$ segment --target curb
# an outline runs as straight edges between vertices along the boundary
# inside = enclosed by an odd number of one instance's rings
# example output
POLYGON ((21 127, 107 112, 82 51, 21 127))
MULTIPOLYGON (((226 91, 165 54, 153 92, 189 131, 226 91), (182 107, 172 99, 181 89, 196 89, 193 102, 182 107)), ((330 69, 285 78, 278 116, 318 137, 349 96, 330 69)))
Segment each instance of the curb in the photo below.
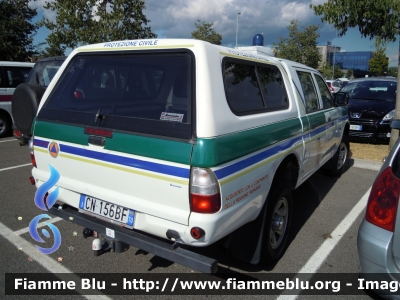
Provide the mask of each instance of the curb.
POLYGON ((364 169, 366 169, 376 171, 380 171, 381 168, 383 164, 382 162, 378 162, 369 160, 353 158, 350 158, 349 161, 350 165, 353 167, 364 169))

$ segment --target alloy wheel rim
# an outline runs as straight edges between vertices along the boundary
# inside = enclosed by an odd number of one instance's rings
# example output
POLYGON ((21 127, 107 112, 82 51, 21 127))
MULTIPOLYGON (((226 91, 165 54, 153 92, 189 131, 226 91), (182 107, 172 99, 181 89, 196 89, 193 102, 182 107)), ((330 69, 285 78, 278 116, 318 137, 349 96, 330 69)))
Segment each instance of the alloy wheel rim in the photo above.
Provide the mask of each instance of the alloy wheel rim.
POLYGON ((337 164, 337 168, 338 170, 343 167, 344 164, 347 158, 347 146, 343 141, 340 145, 338 160, 337 164))
POLYGON ((273 250, 274 249, 278 248, 281 244, 285 234, 287 226, 288 218, 288 202, 286 197, 282 197, 275 206, 271 222, 270 229, 270 244, 273 250))

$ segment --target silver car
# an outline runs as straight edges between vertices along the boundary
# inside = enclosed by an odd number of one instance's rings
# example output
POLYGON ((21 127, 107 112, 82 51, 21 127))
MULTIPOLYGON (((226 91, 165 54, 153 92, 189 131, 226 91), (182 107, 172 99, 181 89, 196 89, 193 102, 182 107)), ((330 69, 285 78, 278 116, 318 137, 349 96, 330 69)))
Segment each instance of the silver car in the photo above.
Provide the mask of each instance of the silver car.
MULTIPOLYGON (((372 187, 366 209, 366 215, 359 229, 357 242, 360 265, 360 280, 368 281, 370 289, 381 296, 388 299, 400 299, 400 215, 397 219, 400 207, 398 206, 400 191, 400 140, 399 138, 384 163, 372 187)), ((400 120, 394 120, 391 126, 396 129, 400 129, 400 120)))

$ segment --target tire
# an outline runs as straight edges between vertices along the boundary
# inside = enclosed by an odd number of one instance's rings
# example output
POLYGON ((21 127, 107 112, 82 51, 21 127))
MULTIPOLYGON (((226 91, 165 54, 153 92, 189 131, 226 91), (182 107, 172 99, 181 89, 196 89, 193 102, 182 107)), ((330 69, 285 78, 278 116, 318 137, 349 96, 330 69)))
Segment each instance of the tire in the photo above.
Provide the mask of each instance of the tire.
POLYGON ((261 262, 265 264, 272 264, 277 262, 283 255, 287 247, 292 216, 293 212, 292 197, 292 193, 287 182, 278 180, 278 181, 273 182, 277 184, 272 188, 268 197, 267 208, 263 238, 263 242, 261 262))
POLYGON ((5 112, 4 111, 0 111, 0 138, 6 137, 7 136, 11 134, 12 126, 12 120, 10 116, 5 112))
POLYGON ((349 144, 348 137, 347 135, 343 135, 341 142, 334 156, 327 162, 323 168, 324 173, 329 176, 333 177, 337 177, 341 175, 346 164, 348 159, 349 153, 349 144))

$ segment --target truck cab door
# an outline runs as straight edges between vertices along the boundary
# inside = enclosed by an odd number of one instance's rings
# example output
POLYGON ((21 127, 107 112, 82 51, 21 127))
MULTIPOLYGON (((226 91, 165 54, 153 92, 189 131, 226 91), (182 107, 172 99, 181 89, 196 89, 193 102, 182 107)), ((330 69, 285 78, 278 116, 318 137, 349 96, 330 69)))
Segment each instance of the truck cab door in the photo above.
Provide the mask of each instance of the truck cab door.
POLYGON ((344 129, 341 124, 340 119, 342 116, 342 110, 338 107, 334 107, 333 97, 328 88, 326 84, 324 79, 318 74, 314 73, 314 77, 317 84, 317 88, 319 93, 321 107, 321 111, 323 111, 325 116, 326 126, 326 150, 325 154, 321 163, 323 163, 331 157, 335 153, 337 148, 341 141, 342 132, 344 129))
MULTIPOLYGON (((315 168, 319 165, 322 158, 326 150, 326 121, 324 112, 321 109, 321 105, 318 92, 313 75, 309 70, 305 69, 295 69, 300 83, 301 90, 300 92, 305 105, 306 115, 308 122, 308 127, 305 127, 304 135, 308 138, 305 143, 305 155, 309 155, 304 160, 305 164, 303 168, 302 177, 307 177, 310 173, 314 172, 315 168)), ((304 124, 306 118, 302 118, 304 124)))

